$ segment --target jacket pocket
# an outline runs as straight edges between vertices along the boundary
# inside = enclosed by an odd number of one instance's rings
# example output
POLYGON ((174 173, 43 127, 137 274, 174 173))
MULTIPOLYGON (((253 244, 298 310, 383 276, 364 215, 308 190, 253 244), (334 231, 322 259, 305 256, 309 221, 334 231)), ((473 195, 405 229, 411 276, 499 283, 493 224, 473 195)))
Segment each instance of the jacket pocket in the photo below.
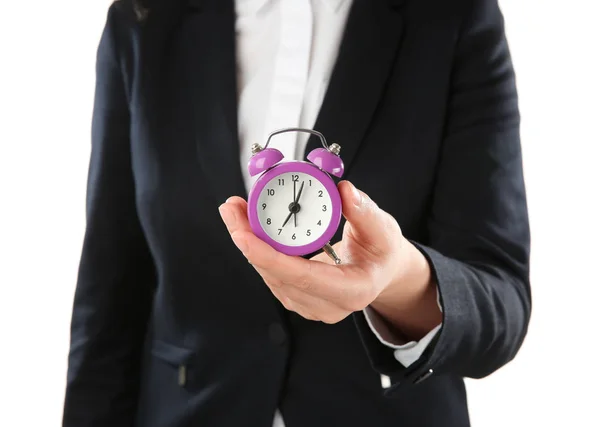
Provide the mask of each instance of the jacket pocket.
POLYGON ((193 388, 194 380, 192 380, 197 364, 196 356, 199 352, 160 340, 154 340, 148 344, 148 349, 145 356, 146 360, 141 380, 136 423, 136 427, 159 427, 179 425, 178 418, 189 409, 188 404, 190 396, 194 392, 193 388))
POLYGON ((196 355, 196 351, 159 340, 154 340, 152 344, 151 351, 152 356, 172 367, 176 373, 176 380, 178 385, 185 388, 189 383, 193 373, 193 362, 196 355))

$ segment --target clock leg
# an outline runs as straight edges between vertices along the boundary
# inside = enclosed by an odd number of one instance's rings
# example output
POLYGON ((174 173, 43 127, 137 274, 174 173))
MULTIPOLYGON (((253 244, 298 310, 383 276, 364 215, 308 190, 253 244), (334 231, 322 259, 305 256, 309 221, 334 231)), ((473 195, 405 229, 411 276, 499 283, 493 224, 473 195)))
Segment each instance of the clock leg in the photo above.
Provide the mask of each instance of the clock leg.
POLYGON ((327 254, 335 263, 337 265, 341 264, 341 260, 336 253, 332 246, 328 243, 323 248, 323 249, 327 254))

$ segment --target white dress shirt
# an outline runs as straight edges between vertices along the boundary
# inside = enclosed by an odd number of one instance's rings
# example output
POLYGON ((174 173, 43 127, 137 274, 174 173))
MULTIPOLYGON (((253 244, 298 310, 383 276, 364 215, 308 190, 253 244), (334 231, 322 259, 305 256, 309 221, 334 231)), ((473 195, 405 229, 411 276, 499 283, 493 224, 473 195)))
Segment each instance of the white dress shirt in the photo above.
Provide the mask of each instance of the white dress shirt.
MULTIPOLYGON (((315 122, 323 100, 335 62, 352 1, 346 0, 236 0, 236 43, 238 94, 238 118, 241 149, 240 161, 246 187, 249 192, 256 178, 248 176, 247 163, 251 155, 251 145, 256 142, 263 145, 270 132, 281 128, 290 127, 312 128, 315 122)), ((368 308, 363 311, 367 321, 373 332, 383 344, 393 349, 395 357, 403 366, 408 366, 418 359, 441 327, 439 325, 418 342, 401 342, 390 331, 377 313, 368 308)), ((302 160, 308 139, 308 133, 286 133, 274 137, 269 145, 281 151, 286 159, 302 160)), ((273 427, 285 427, 281 415, 277 410, 273 427)), ((382 387, 389 387, 389 378, 382 377, 382 387)))

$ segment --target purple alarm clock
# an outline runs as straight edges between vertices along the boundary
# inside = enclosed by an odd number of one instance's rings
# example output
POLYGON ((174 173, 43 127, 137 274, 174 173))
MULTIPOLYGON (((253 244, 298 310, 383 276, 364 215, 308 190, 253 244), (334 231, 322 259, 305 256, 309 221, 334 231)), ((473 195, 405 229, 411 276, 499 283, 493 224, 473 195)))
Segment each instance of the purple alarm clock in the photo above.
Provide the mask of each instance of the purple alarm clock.
POLYGON ((330 244, 330 240, 336 232, 340 223, 342 211, 341 198, 336 185, 330 175, 341 177, 344 169, 343 162, 339 155, 341 147, 337 144, 328 145, 323 135, 315 130, 296 128, 285 128, 270 134, 264 147, 257 144, 252 145, 252 156, 248 164, 249 176, 261 175, 256 181, 250 191, 248 199, 248 216, 250 225, 255 235, 277 250, 288 255, 302 256, 323 249, 337 264, 341 262, 330 244), (268 148, 271 138, 278 134, 295 131, 310 133, 319 137, 324 147, 312 150, 307 157, 308 161, 283 161, 283 155, 278 149, 268 148))

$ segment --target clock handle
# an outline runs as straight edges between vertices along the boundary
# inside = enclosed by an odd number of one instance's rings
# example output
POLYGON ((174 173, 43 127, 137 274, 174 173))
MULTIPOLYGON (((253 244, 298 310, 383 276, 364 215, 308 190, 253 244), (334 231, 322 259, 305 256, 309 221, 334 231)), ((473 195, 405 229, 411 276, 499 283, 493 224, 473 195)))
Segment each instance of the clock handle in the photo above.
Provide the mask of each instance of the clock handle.
POLYGON ((339 145, 334 143, 330 146, 328 145, 324 136, 322 133, 315 130, 303 128, 285 128, 274 131, 270 134, 268 138, 264 148, 267 148, 269 144, 272 137, 279 134, 289 132, 302 132, 309 133, 318 137, 319 137, 324 149, 332 152, 336 151, 338 152, 334 154, 339 154, 339 149, 340 149, 339 145))
POLYGON ((339 178, 343 177, 344 165, 342 160, 339 155, 341 150, 340 144, 334 143, 329 146, 323 134, 315 130, 303 128, 285 128, 274 131, 270 134, 263 148, 258 143, 252 144, 252 156, 248 164, 248 169, 251 177, 265 171, 283 159, 283 155, 277 150, 272 148, 268 148, 271 138, 276 135, 288 132, 303 132, 318 136, 321 141, 323 148, 318 148, 313 150, 308 154, 307 159, 315 165, 326 172, 339 178))
POLYGON ((266 149, 272 137, 278 134, 295 131, 298 132, 303 132, 318 136, 321 141, 323 148, 318 148, 313 150, 308 154, 307 159, 318 167, 326 172, 339 178, 341 178, 344 172, 344 165, 342 160, 340 157, 341 146, 335 142, 329 146, 323 134, 315 130, 302 128, 285 128, 272 132, 269 136, 265 145, 266 149))

